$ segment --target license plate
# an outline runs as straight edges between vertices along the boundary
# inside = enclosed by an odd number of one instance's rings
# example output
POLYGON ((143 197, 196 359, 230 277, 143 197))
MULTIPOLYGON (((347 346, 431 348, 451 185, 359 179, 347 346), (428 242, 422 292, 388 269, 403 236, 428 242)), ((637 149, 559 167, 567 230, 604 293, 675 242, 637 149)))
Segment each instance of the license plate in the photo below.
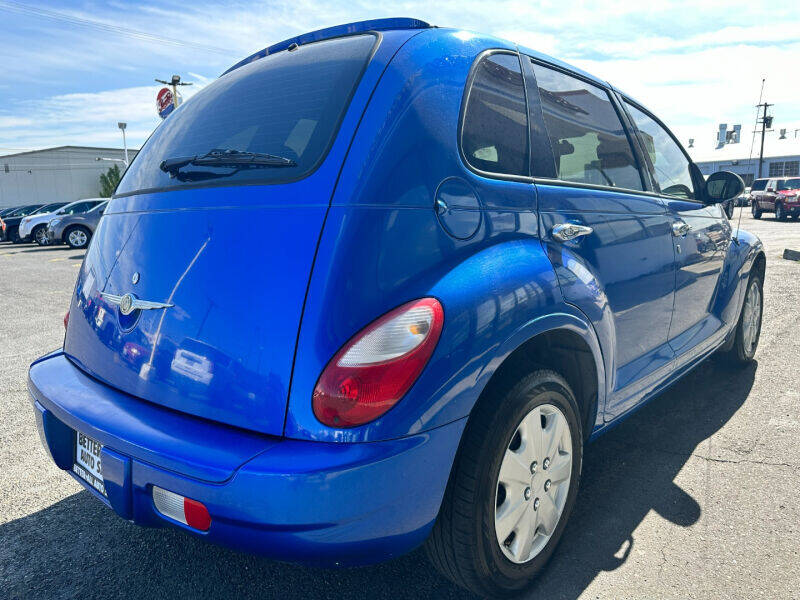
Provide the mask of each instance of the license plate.
POLYGON ((101 462, 101 454, 102 444, 80 432, 76 432, 75 443, 75 449, 73 471, 82 479, 106 497, 106 492, 102 475, 101 462))

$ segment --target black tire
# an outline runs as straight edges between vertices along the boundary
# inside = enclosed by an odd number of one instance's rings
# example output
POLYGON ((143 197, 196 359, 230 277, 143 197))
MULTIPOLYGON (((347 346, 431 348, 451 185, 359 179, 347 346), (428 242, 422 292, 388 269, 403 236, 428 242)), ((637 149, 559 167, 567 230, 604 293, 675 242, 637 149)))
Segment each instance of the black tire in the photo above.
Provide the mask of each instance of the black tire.
POLYGON ((47 236, 47 232, 46 225, 38 225, 32 230, 30 238, 32 242, 34 242, 40 246, 46 246, 48 243, 47 236))
POLYGON ((451 581, 477 594, 487 596, 505 596, 517 594, 529 585, 535 576, 549 560, 559 541, 575 501, 580 479, 582 461, 583 439, 577 403, 566 381, 554 371, 539 370, 521 377, 514 387, 482 399, 470 417, 451 474, 439 514, 426 546, 428 557, 436 568, 451 581), (495 532, 495 512, 500 464, 522 419, 534 408, 545 403, 556 406, 567 420, 572 441, 572 468, 565 505, 550 539, 537 555, 523 563, 511 562, 502 551, 495 532))
POLYGON ((751 204, 752 216, 756 219, 760 219, 763 211, 757 205, 754 200, 752 206, 751 204))
POLYGON ((792 219, 796 221, 800 219, 800 213, 795 213, 791 215, 792 219))
POLYGON ((71 226, 64 232, 63 237, 64 241, 73 249, 82 249, 87 247, 91 238, 91 233, 87 228, 80 226, 71 226), (79 240, 73 239, 77 236, 71 236, 72 233, 85 233, 85 241, 79 244, 79 240))
POLYGON ((761 326, 763 314, 763 282, 761 274, 755 271, 751 273, 745 293, 745 297, 742 306, 731 345, 723 354, 728 363, 735 366, 744 366, 752 361, 757 348, 760 337, 761 326), (758 311, 758 325, 754 342, 750 344, 745 343, 745 305, 752 286, 756 287, 760 296, 758 311))
POLYGON ((787 220, 787 214, 784 207, 782 203, 777 203, 776 207, 775 216, 776 220, 784 222, 787 220))

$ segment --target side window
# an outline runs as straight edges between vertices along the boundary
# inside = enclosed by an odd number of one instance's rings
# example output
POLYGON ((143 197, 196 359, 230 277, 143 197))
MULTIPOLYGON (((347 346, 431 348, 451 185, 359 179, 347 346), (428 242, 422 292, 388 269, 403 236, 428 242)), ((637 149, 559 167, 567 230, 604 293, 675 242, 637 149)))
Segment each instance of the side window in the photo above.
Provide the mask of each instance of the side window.
POLYGON ((602 88, 552 69, 532 63, 540 94, 543 116, 555 158, 557 177, 562 180, 637 190, 643 190, 642 178, 635 161, 631 147, 618 114, 607 92, 602 88))
POLYGON ((72 215, 82 211, 85 204, 86 203, 79 203, 65 209, 65 214, 72 215))
POLYGON ((642 143, 649 156, 654 168, 656 181, 662 194, 690 200, 695 199, 694 187, 691 176, 689 160, 673 137, 659 124, 652 118, 632 105, 626 103, 627 108, 639 132, 642 143))
POLYGON ((477 66, 468 94, 461 134, 462 151, 470 165, 481 170, 500 174, 529 175, 527 108, 522 73, 517 55, 505 53, 496 53, 483 58, 477 66))

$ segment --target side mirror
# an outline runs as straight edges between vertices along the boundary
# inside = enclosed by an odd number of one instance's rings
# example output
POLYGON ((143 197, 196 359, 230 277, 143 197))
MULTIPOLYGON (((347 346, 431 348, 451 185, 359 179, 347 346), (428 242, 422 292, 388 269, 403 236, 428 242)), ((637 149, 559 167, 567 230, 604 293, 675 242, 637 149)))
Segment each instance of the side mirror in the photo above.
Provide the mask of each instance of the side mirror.
POLYGON ((740 176, 734 173, 726 171, 719 171, 709 176, 705 184, 705 197, 708 204, 720 203, 738 196, 742 193, 745 187, 743 181, 740 176))
POLYGON ((775 192, 775 188, 771 187, 767 187, 766 190, 766 192, 774 193, 775 192))

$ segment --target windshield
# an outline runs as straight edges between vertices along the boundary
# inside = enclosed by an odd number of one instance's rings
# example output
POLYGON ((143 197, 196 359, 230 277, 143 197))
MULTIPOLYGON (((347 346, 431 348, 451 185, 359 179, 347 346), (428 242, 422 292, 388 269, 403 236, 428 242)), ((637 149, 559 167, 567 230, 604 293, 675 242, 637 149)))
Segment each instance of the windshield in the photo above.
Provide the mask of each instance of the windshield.
POLYGON ((28 206, 21 207, 12 212, 9 216, 15 217, 26 216, 34 212, 38 207, 37 205, 30 205, 28 206))
POLYGON ((291 51, 283 51, 240 67, 216 80, 189 100, 161 123, 127 170, 116 192, 123 195, 145 190, 170 189, 201 185, 206 181, 223 184, 266 183, 295 180, 308 174, 321 162, 331 143, 377 38, 372 33, 339 38, 302 45, 291 51), (162 162, 179 157, 202 157, 216 149, 273 155, 289 161, 278 168, 243 168, 228 164, 188 163, 177 169, 161 169, 162 162))
POLYGON ((66 205, 68 203, 54 203, 43 206, 34 212, 33 215, 45 214, 56 210, 66 205))
POLYGON ((782 180, 778 182, 777 190, 781 191, 800 189, 800 178, 794 178, 792 179, 782 180))
POLYGON ((753 183, 751 191, 763 191, 766 187, 767 180, 765 179, 758 179, 753 182, 753 183))

